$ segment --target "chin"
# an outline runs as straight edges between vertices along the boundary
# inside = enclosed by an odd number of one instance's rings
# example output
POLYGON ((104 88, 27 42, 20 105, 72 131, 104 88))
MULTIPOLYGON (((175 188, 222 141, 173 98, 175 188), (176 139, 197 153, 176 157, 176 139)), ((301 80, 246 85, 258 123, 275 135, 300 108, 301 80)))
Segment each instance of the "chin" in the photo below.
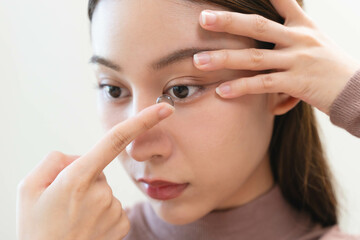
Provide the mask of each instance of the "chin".
POLYGON ((180 203, 176 203, 169 201, 159 201, 151 199, 150 202, 154 211, 159 218, 168 223, 174 225, 183 225, 188 224, 194 222, 198 220, 210 212, 211 211, 202 211, 198 208, 191 204, 180 203))

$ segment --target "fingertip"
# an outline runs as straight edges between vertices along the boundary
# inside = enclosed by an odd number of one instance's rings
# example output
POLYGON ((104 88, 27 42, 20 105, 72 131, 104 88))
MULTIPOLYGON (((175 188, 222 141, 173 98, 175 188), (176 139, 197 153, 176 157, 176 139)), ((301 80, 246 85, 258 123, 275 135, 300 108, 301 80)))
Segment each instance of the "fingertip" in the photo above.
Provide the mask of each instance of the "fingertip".
POLYGON ((216 93, 222 97, 225 97, 230 95, 231 93, 231 86, 228 84, 223 84, 225 85, 220 85, 220 86, 216 88, 216 93))
POLYGON ((196 57, 196 53, 193 57, 193 64, 197 69, 202 71, 207 70, 206 67, 206 66, 200 64, 198 57, 197 55, 196 57))
POLYGON ((206 22, 205 15, 206 14, 204 14, 206 10, 202 10, 199 15, 199 20, 198 18, 199 22, 199 23, 202 28, 206 27, 206 24, 203 23, 206 22))
POLYGON ((161 108, 160 108, 158 113, 160 120, 162 120, 166 118, 172 114, 175 110, 175 108, 169 104, 167 103, 159 103, 162 104, 161 108))
POLYGON ((215 91, 216 91, 217 94, 221 97, 223 97, 221 92, 218 86, 215 91))
POLYGON ((200 21, 203 26, 210 26, 215 24, 217 20, 217 16, 215 12, 210 10, 203 10, 200 15, 200 21))
POLYGON ((200 52, 202 53, 198 53, 193 56, 193 60, 196 66, 197 65, 199 67, 203 67, 209 65, 211 62, 212 58, 210 53, 206 52, 200 52))

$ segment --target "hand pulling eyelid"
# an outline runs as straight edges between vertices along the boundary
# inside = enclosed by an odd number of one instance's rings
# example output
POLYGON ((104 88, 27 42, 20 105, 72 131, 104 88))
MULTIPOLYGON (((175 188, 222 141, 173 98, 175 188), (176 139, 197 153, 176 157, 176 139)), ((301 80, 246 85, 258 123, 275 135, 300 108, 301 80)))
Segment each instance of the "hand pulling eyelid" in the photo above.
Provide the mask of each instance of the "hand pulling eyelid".
POLYGON ((156 103, 159 103, 164 102, 170 104, 172 106, 174 106, 174 102, 171 97, 172 96, 166 95, 168 94, 164 94, 160 96, 159 96, 156 101, 156 103))

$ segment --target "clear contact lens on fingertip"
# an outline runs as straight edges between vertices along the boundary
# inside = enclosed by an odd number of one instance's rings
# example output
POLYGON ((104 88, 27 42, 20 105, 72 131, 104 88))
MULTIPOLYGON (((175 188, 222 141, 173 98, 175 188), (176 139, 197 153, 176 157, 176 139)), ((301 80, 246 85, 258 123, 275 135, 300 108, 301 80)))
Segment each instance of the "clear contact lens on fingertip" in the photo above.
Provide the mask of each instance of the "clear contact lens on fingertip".
POLYGON ((170 98, 172 97, 166 94, 162 94, 164 95, 159 96, 156 101, 156 103, 160 103, 164 102, 170 104, 172 106, 174 106, 174 102, 172 98, 170 98))

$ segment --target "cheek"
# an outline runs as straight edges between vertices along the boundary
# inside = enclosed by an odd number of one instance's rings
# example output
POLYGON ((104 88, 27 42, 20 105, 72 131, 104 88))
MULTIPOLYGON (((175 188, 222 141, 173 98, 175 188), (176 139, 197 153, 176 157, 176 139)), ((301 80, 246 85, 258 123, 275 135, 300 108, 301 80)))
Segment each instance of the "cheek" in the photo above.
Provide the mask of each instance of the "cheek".
POLYGON ((97 99, 97 109, 100 120, 105 131, 107 131, 117 124, 127 119, 129 115, 130 111, 129 106, 128 108, 125 104, 121 106, 113 103, 106 102, 106 101, 103 96, 99 93, 97 99))
POLYGON ((192 110, 183 110, 183 115, 178 116, 177 136, 177 143, 184 153, 186 154, 187 164, 191 165, 197 180, 203 181, 203 184, 212 184, 219 181, 219 179, 233 178, 235 175, 239 177, 246 177, 264 157, 267 151, 272 131, 272 117, 266 110, 266 95, 248 95, 232 100, 224 100, 214 96, 211 100, 204 101, 197 106, 192 110))

